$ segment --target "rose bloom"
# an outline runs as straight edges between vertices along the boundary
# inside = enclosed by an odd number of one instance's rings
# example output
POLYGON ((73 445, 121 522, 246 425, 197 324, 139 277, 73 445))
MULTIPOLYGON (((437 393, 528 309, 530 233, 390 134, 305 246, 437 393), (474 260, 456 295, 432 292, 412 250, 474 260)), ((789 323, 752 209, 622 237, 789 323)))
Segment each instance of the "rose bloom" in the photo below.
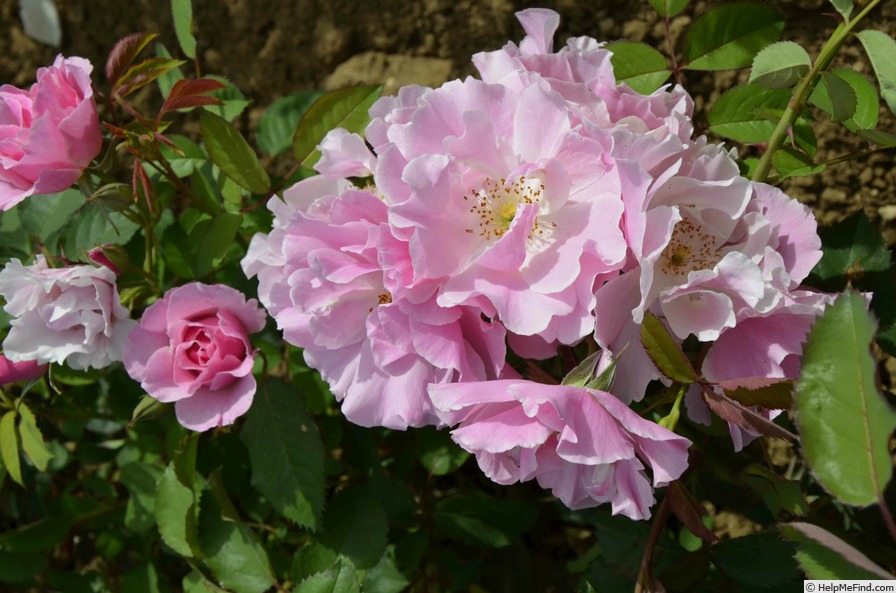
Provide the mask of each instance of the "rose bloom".
POLYGON ((85 59, 77 57, 63 58, 60 54, 51 67, 39 69, 36 83, 27 91, 8 85, 0 86, 0 210, 7 210, 34 194, 50 194, 62 191, 78 180, 84 170, 101 149, 102 137, 90 80, 91 64, 85 59))
POLYGON ((146 309, 140 322, 128 338, 124 359, 126 371, 153 397, 161 402, 175 402, 175 411, 179 422, 188 429, 202 431, 232 423, 250 408, 256 389, 256 381, 252 374, 255 353, 247 335, 261 330, 265 323, 265 314, 254 299, 246 300, 243 294, 229 286, 192 283, 168 291, 163 298, 146 309))
POLYGON ((5 310, 12 318, 10 331, 3 343, 4 354, 10 361, 17 362, 28 361, 66 363, 73 369, 102 368, 122 359, 126 336, 136 323, 129 318, 129 311, 121 305, 117 291, 115 274, 107 268, 80 265, 54 269, 48 266, 43 256, 38 256, 33 265, 25 266, 17 259, 12 259, 0 273, 0 293, 6 300, 5 310))
POLYGON ((505 485, 534 479, 573 510, 610 503, 614 514, 622 514, 634 519, 647 519, 654 501, 653 488, 667 485, 687 470, 690 441, 640 416, 614 396, 606 392, 571 386, 542 384, 512 379, 474 383, 429 385, 430 396, 446 423, 459 425, 451 432, 453 440, 476 457, 481 469, 493 481, 505 485), (653 478, 648 478, 645 465, 651 467, 653 478))

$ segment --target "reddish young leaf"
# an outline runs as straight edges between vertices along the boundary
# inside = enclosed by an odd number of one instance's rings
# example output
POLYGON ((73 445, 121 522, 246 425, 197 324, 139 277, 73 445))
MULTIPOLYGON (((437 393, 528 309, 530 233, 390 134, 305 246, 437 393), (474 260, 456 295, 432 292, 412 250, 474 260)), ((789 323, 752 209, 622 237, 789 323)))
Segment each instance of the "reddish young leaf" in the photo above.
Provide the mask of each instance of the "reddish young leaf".
POLYGON ((786 379, 776 379, 757 377, 749 377, 719 382, 717 385, 722 388, 727 396, 746 406, 756 405, 770 409, 789 409, 792 404, 793 381, 786 379))
POLYGON ((669 499, 671 511, 685 526, 691 533, 705 541, 711 543, 719 541, 718 537, 707 528, 701 517, 709 514, 706 510, 678 481, 674 481, 668 486, 666 495, 669 499))
POLYGON ((151 199, 152 191, 151 183, 142 165, 141 159, 137 158, 134 164, 134 170, 132 182, 135 202, 139 199, 139 194, 138 187, 142 190, 149 212, 154 213, 151 199))
POLYGON ((157 132, 153 132, 153 136, 155 140, 164 145, 172 149, 176 153, 181 156, 185 155, 184 154, 183 150, 175 143, 164 135, 157 132))
POLYGON ((130 65, 134 59, 147 44, 158 36, 154 33, 134 33, 123 38, 117 42, 110 53, 105 66, 105 75, 110 84, 114 87, 120 76, 130 65))
POLYGON ((194 96, 170 98, 166 101, 161 110, 159 115, 175 110, 205 105, 220 105, 223 103, 219 98, 210 96, 194 96))
POLYGON ((145 60, 129 68, 125 73, 120 76, 113 87, 113 94, 123 97, 140 88, 154 81, 168 72, 182 65, 185 61, 159 57, 154 57, 145 60))
POLYGON ((703 398, 710 409, 722 419, 753 432, 772 437, 788 440, 795 440, 797 436, 758 413, 743 406, 739 403, 726 396, 715 393, 712 389, 703 388, 703 398))
POLYGON ((176 82, 169 94, 168 99, 197 95, 203 95, 225 87, 226 85, 220 81, 208 78, 199 78, 197 79, 182 79, 176 82))

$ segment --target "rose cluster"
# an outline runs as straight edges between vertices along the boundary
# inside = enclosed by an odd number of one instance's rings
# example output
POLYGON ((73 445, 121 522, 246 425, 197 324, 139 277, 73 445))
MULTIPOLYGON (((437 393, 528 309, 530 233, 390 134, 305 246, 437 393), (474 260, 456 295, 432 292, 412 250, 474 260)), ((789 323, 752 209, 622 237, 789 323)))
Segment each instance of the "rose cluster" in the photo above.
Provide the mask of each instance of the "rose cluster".
MULTIPOLYGON (((679 86, 641 95, 615 80, 610 53, 591 37, 574 38, 556 52, 551 45, 559 16, 550 10, 530 9, 517 14, 527 34, 522 41, 472 58, 482 78, 452 81, 436 89, 410 86, 373 104, 364 138, 337 128, 320 143, 319 176, 300 182, 267 204, 275 216, 271 232, 254 236, 242 265, 247 275, 259 278, 259 297, 290 343, 303 348, 307 363, 321 372, 353 423, 402 429, 426 425, 453 426, 453 440, 475 455, 485 474, 501 484, 534 479, 574 509, 610 501, 614 511, 635 518, 648 517, 655 487, 679 478, 686 468, 689 441, 633 412, 627 405, 644 397, 649 381, 663 379, 640 344, 640 327, 647 311, 659 317, 678 341, 693 336, 708 346, 703 372, 712 381, 751 377, 795 377, 801 341, 828 298, 799 287, 822 253, 811 211, 772 186, 742 178, 732 152, 693 135, 692 100, 679 86), (546 359, 592 335, 601 350, 601 367, 615 365, 615 379, 608 391, 526 382, 507 361, 507 348, 523 359, 546 359)), ((689 414, 704 422, 710 413, 700 398, 689 394, 689 414)), ((752 436, 732 426, 736 446, 752 436)))

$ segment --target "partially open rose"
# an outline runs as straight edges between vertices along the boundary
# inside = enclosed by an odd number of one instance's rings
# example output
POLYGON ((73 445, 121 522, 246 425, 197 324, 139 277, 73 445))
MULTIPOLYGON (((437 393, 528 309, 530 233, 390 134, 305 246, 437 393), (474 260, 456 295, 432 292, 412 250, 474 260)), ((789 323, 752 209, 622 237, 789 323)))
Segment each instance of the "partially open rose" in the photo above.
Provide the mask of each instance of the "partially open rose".
POLYGON ((169 290, 163 298, 146 309, 138 326, 129 335, 124 361, 127 372, 153 397, 162 402, 175 402, 175 411, 179 422, 188 429, 199 431, 230 424, 249 409, 257 387, 252 371, 255 354, 247 335, 262 330, 266 315, 254 299, 247 301, 241 292, 227 286, 193 283, 169 290))
POLYGON ((80 57, 64 58, 60 54, 51 67, 40 69, 37 74, 37 82, 27 91, 8 85, 0 86, 0 210, 8 210, 31 195, 57 193, 67 188, 80 178, 85 168, 101 149, 102 136, 90 79, 92 67, 89 61, 80 57))

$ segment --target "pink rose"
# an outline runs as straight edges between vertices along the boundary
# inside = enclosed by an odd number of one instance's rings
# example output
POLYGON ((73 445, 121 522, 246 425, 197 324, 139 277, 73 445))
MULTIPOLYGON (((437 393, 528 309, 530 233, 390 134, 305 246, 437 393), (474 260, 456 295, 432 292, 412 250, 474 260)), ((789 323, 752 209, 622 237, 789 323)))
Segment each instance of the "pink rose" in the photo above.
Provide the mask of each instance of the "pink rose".
POLYGON ((60 54, 51 67, 38 70, 36 82, 28 92, 9 85, 0 86, 0 210, 6 211, 33 194, 50 194, 62 191, 77 181, 89 163, 101 150, 102 137, 90 80, 91 64, 85 59, 77 57, 63 58, 60 54))
POLYGON ((255 354, 247 335, 261 330, 265 323, 265 314, 254 299, 246 300, 244 295, 229 286, 192 283, 168 291, 163 298, 146 309, 138 326, 131 332, 126 345, 124 361, 127 372, 153 397, 162 402, 176 402, 175 411, 179 422, 188 429, 199 431, 230 424, 249 409, 257 387, 252 373, 255 354))
POLYGON ((10 330, 3 343, 4 355, 13 362, 27 361, 65 363, 75 369, 102 368, 122 359, 126 335, 136 324, 130 317, 129 311, 120 302, 116 287, 116 275, 107 268, 98 268, 88 265, 78 265, 51 269, 43 256, 38 256, 34 264, 25 267, 18 259, 12 259, 0 273, 0 293, 6 301, 4 309, 12 318, 10 330))

